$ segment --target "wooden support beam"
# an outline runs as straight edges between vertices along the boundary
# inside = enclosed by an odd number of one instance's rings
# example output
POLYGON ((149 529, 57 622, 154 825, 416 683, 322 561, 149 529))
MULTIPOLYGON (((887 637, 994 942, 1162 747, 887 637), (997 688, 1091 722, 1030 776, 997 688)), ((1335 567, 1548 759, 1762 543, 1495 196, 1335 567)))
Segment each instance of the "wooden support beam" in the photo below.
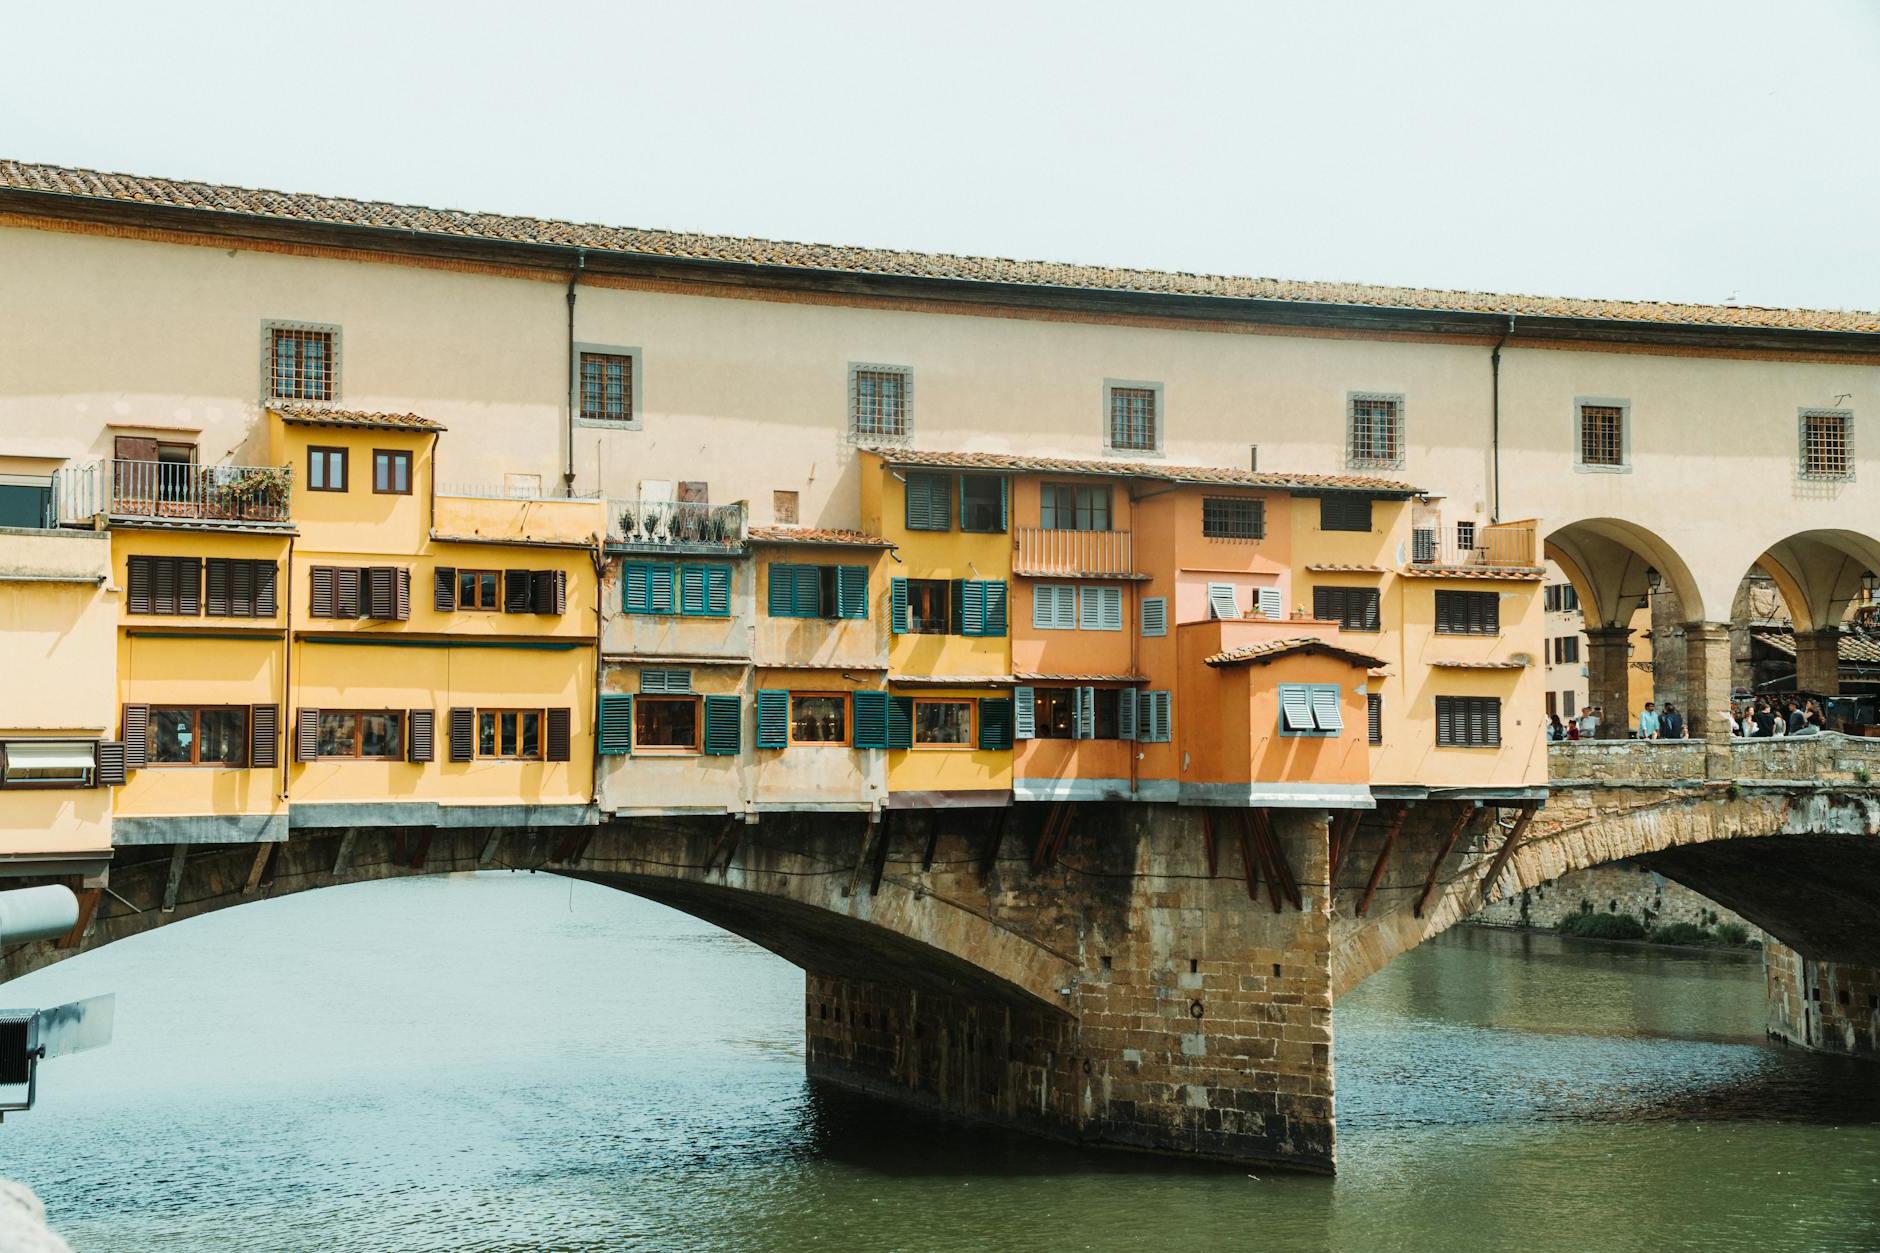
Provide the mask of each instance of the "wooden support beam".
POLYGON ((1217 875, 1217 849, 1213 810, 1209 807, 1200 808, 1206 858, 1207 874, 1210 879, 1217 875))
POLYGON ((572 827, 567 830, 557 842, 552 860, 562 864, 572 864, 580 859, 592 834, 592 829, 585 827, 572 827))
POLYGON ((1060 825, 1068 826, 1070 806, 1068 802, 1053 802, 1040 829, 1031 860, 1031 869, 1035 872, 1045 869, 1060 842, 1058 835, 1060 825))
POLYGON ((340 838, 331 874, 337 877, 351 865, 353 851, 358 835, 357 828, 348 828, 340 838))
POLYGON ((845 898, 853 895, 859 883, 861 871, 868 862, 870 853, 878 833, 880 821, 879 814, 872 811, 866 818, 860 847, 849 877, 841 892, 845 898))
POLYGON ((58 949, 72 949, 79 945, 90 926, 103 894, 103 888, 79 889, 76 894, 78 898, 78 916, 73 929, 55 943, 58 949))
POLYGON ((275 842, 265 842, 257 845, 256 852, 243 891, 244 895, 252 894, 258 889, 266 869, 277 847, 275 842))
POLYGON ((1263 841, 1267 852, 1269 865, 1279 889, 1295 909, 1303 911, 1303 898, 1285 855, 1284 849, 1272 825, 1269 812, 1263 809, 1251 810, 1258 837, 1263 841))
POLYGON ((1237 811, 1241 816, 1236 825, 1246 889, 1250 900, 1258 901, 1259 871, 1252 848, 1251 829, 1244 819, 1244 811, 1237 811))
POLYGON ((939 823, 937 814, 929 813, 928 818, 928 834, 921 865, 922 872, 930 872, 935 858, 939 831, 939 823))
POLYGON ((1282 913, 1282 892, 1278 871, 1263 833, 1254 816, 1256 810, 1238 810, 1240 823, 1259 861, 1266 884, 1270 903, 1274 913, 1282 913))
MULTIPOLYGON (((499 849, 503 831, 499 828, 491 828, 478 856, 478 865, 488 865, 494 860, 499 849)), ((341 857, 344 858, 350 846, 351 832, 342 845, 341 857)))
POLYGON ((989 877, 996 865, 1013 808, 1009 805, 1001 808, 995 821, 990 824, 990 834, 984 849, 979 869, 982 879, 989 877))
POLYGON ((880 819, 880 828, 874 852, 870 885, 870 895, 878 895, 884 872, 891 841, 891 823, 889 811, 882 811, 880 819))
POLYGON ((178 844, 173 846, 169 869, 160 910, 164 913, 173 913, 176 907, 187 857, 188 845, 178 844))
POLYGON ((1480 895, 1486 900, 1509 860, 1517 849, 1538 809, 1537 805, 1528 805, 1521 809, 1515 823, 1494 858, 1480 885, 1480 895))
POLYGON ((1432 861, 1421 892, 1413 907, 1413 917, 1421 918, 1434 889, 1442 866, 1451 854, 1473 818, 1475 809, 1466 802, 1455 802, 1457 812, 1446 839, 1440 850, 1432 861))
POLYGON ((707 861, 706 873, 726 877, 741 840, 742 823, 738 815, 732 814, 727 816, 707 861))
POLYGON ((434 832, 432 828, 425 828, 418 836, 411 856, 410 867, 415 870, 420 870, 424 867, 432 841, 434 832))
POLYGON ((1335 891, 1337 876, 1354 839, 1362 816, 1362 810, 1352 809, 1340 811, 1332 823, 1330 840, 1328 884, 1335 891))
POLYGON ((1357 917, 1365 916, 1378 888, 1391 852, 1405 822, 1409 806, 1407 802, 1399 804, 1385 833, 1383 843, 1356 911, 1357 917))
POLYGON ((1067 801, 1062 804, 1062 817, 1051 843, 1047 864, 1054 864, 1067 840, 1074 823, 1077 811, 1076 803, 1067 801))

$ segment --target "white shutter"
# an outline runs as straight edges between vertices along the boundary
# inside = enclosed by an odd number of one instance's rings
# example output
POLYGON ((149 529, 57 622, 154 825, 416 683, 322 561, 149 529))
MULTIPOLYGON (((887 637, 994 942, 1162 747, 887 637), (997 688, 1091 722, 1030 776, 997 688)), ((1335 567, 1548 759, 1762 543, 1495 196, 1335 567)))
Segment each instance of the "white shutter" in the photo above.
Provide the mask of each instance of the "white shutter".
POLYGON ((1133 689, 1125 689, 1119 692, 1118 707, 1118 739, 1125 741, 1133 741, 1137 739, 1137 711, 1138 695, 1133 689))
POLYGON ((1071 630, 1077 627, 1077 589, 1075 585, 1040 584, 1033 588, 1033 629, 1052 630, 1071 630))
POLYGON ((1258 588, 1258 610, 1263 616, 1276 619, 1286 617, 1280 588, 1276 586, 1258 588))
POLYGON ((1121 631, 1123 626, 1121 588, 1112 586, 1098 589, 1101 594, 1101 629, 1107 631, 1121 631))
POLYGON ((1303 685, 1280 685, 1279 692, 1282 714, 1282 725, 1284 730, 1296 733, 1310 733, 1317 729, 1313 717, 1310 689, 1303 685))
POLYGON ((1094 739, 1094 688, 1086 686, 1074 688, 1074 738, 1083 740, 1094 739))
POLYGON ((1161 637, 1167 634, 1167 606, 1168 602, 1166 597, 1143 598, 1141 605, 1141 635, 1145 637, 1161 637))
POLYGON ((1208 598, 1211 617, 1217 619, 1237 619, 1241 616, 1233 584, 1209 583, 1208 588, 1208 598))
POLYGON ((1333 733, 1342 732, 1344 728, 1340 707, 1340 688, 1333 686, 1315 686, 1310 689, 1311 708, 1318 730, 1333 733))
POLYGON ((1035 738, 1035 693, 1032 687, 1020 686, 1013 689, 1014 712, 1013 725, 1013 740, 1029 740, 1035 738))
POLYGON ((1100 629, 1100 613, 1099 588, 1086 585, 1078 588, 1079 600, 1079 614, 1078 625, 1080 630, 1093 631, 1100 629))

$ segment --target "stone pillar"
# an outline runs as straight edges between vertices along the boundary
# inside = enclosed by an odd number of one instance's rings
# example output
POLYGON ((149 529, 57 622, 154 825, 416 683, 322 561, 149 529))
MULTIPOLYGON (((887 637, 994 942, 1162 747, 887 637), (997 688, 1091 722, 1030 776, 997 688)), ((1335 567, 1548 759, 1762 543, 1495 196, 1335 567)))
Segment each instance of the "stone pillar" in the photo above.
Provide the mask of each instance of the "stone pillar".
POLYGON ((1796 631, 1793 638, 1796 646, 1796 687, 1802 691, 1839 695, 1839 648, 1841 633, 1838 628, 1831 627, 1813 632, 1796 631))
POLYGON ((1597 735, 1601 738, 1624 738, 1627 732, 1632 632, 1628 626, 1587 627, 1589 692, 1588 703, 1604 710, 1597 735))
POLYGON ((1771 938, 1766 939, 1764 948, 1769 1036, 1815 1051, 1872 1058, 1880 1055, 1880 968, 1816 961, 1771 938))
POLYGON ((1730 739, 1729 702, 1731 691, 1731 640, 1729 623, 1687 623, 1684 629, 1685 667, 1682 685, 1688 733, 1693 738, 1726 742, 1730 739))

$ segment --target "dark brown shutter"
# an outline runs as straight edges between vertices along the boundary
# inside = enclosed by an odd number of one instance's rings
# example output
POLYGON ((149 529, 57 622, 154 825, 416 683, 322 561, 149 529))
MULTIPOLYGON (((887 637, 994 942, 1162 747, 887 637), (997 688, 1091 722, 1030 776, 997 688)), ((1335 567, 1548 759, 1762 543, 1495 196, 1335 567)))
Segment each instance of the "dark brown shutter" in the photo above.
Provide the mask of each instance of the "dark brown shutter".
POLYGON ((207 612, 209 616, 230 616, 230 561, 223 559, 208 559, 206 576, 207 588, 206 592, 207 612))
POLYGON ((148 730, 150 706, 146 704, 125 704, 122 711, 121 730, 127 769, 141 769, 148 764, 148 730))
POLYGON ((159 455, 157 438, 152 437, 117 436, 114 441, 114 455, 116 459, 145 462, 155 462, 159 455))
POLYGON ((393 567, 378 566, 365 569, 367 597, 365 615, 371 618, 388 620, 396 617, 396 571, 393 567))
POLYGON ((255 617, 255 592, 254 581, 259 563, 247 560, 229 562, 228 583, 230 610, 234 616, 255 617))
POLYGON ((546 709, 545 759, 552 762, 568 762, 571 758, 571 709, 564 707, 546 709))
POLYGON ((252 705, 250 711, 250 738, 249 767, 254 768, 273 768, 278 766, 279 706, 274 704, 252 705))
POLYGON ((153 574, 152 614, 175 615, 180 612, 177 584, 177 564, 175 558, 150 558, 153 574))
POLYGON ((504 613, 528 613, 534 611, 534 583, 532 570, 505 570, 504 583, 504 613))
POLYGON ((178 614, 197 617, 201 612, 202 558, 175 558, 177 571, 178 614))
POLYGON ((429 763, 435 761, 434 732, 434 711, 430 709, 413 709, 408 712, 407 733, 408 761, 415 763, 429 763))
POLYGON ((274 617, 278 614, 277 587, 277 563, 270 561, 254 562, 254 616, 259 617, 274 617))
POLYGON ((319 737, 318 729, 320 709, 303 707, 297 711, 297 727, 296 760, 303 762, 310 762, 318 759, 319 737))
POLYGON ((128 557, 128 612, 135 614, 153 614, 153 575, 151 558, 139 556, 128 557))
POLYGON ((449 746, 450 760, 454 762, 469 762, 473 757, 474 725, 474 709, 458 707, 449 710, 449 746))
POLYGON ((335 604, 334 617, 355 619, 363 616, 361 589, 361 576, 366 572, 358 567, 340 567, 334 569, 335 604))
POLYGON ((540 614, 562 614, 565 610, 565 578, 561 571, 544 570, 532 572, 532 600, 534 612, 540 614))
POLYGON ((456 569, 451 567, 437 566, 434 571, 434 609, 438 612, 453 612, 456 608, 456 569))
POLYGON ((100 741, 95 746, 95 760, 94 785, 102 787, 122 785, 127 782, 127 760, 126 747, 122 742, 100 741))
POLYGON ((332 567, 316 566, 310 569, 310 616, 331 618, 336 616, 336 600, 335 571, 332 567))
POLYGON ((395 604, 395 616, 397 620, 406 621, 410 619, 411 603, 411 582, 409 569, 401 568, 396 571, 395 604))

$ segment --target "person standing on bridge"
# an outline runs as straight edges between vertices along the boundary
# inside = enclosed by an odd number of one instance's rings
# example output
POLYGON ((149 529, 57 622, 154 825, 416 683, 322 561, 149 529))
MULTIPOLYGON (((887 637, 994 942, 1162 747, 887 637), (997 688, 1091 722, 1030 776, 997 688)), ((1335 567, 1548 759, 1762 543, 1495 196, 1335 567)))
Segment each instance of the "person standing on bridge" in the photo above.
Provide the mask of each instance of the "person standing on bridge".
POLYGON ((1546 734, 1549 743, 1561 742, 1568 738, 1566 728, 1557 713, 1549 713, 1546 734))
POLYGON ((1592 706, 1585 706, 1576 722, 1579 739, 1593 739, 1597 737, 1598 723, 1598 717, 1592 706))
POLYGON ((1801 733, 1803 729, 1809 725, 1807 717, 1798 701, 1791 699, 1785 701, 1786 715, 1786 734, 1793 735, 1801 733))
POLYGON ((1674 703, 1667 701, 1660 722, 1660 739, 1683 739, 1686 733, 1683 715, 1678 711, 1674 703))
POLYGON ((1653 702, 1647 700, 1638 719, 1637 738, 1644 740, 1660 738, 1661 720, 1653 702))

